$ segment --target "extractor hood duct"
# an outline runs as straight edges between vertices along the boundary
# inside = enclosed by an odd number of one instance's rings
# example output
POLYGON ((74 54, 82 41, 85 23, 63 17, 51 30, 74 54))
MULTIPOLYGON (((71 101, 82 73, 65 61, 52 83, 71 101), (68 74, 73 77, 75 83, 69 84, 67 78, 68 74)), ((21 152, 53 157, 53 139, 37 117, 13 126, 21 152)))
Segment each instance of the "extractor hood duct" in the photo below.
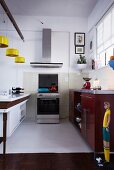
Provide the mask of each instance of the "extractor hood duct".
POLYGON ((51 60, 51 29, 43 29, 42 40, 42 62, 30 62, 30 65, 33 67, 46 67, 50 68, 48 67, 53 68, 62 67, 63 63, 52 63, 51 60))

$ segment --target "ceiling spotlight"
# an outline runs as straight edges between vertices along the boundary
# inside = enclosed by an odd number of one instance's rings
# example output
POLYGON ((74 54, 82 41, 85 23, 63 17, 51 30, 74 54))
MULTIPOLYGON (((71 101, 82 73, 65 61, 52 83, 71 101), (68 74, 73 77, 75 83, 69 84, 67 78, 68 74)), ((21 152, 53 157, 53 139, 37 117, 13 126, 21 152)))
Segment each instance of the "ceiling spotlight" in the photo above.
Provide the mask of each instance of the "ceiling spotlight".
POLYGON ((45 24, 43 22, 39 20, 41 24, 45 24))

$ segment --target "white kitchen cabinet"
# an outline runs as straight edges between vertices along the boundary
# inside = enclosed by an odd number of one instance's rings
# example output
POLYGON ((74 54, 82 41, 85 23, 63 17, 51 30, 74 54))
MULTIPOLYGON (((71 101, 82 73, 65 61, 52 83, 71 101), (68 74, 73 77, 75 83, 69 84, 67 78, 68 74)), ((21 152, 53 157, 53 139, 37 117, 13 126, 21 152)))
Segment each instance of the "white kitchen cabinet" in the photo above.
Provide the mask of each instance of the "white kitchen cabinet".
POLYGON ((16 106, 8 113, 7 122, 7 135, 8 137, 11 136, 11 135, 20 123, 20 117, 21 119, 20 115, 21 116, 20 106, 16 106))
MULTIPOLYGON (((24 101, 12 107, 11 108, 9 112, 7 114, 7 137, 10 137, 11 135, 19 125, 24 119, 26 116, 26 101, 24 101)), ((0 117, 0 136, 3 136, 3 115, 1 112, 0 117)))

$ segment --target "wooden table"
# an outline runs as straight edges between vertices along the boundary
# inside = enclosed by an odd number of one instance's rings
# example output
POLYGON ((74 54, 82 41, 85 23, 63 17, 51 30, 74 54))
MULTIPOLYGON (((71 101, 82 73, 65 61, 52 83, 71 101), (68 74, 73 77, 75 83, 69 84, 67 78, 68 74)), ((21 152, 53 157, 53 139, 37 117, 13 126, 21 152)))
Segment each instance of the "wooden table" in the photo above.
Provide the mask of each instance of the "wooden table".
POLYGON ((24 95, 25 94, 19 96, 18 94, 18 97, 16 97, 8 99, 4 100, 6 99, 2 100, 0 98, 0 111, 3 115, 3 137, 0 137, 0 143, 4 142, 3 143, 3 156, 5 156, 6 152, 6 145, 7 131, 7 113, 10 111, 11 107, 12 107, 26 100, 29 100, 27 99, 31 96, 29 94, 27 95, 28 94, 24 95))

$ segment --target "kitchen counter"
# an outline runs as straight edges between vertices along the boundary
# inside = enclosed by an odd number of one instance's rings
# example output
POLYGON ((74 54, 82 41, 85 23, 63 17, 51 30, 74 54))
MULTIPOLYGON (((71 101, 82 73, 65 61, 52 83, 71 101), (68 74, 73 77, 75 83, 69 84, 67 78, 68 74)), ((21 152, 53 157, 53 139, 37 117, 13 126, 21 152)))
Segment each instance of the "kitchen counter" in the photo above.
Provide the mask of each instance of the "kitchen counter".
POLYGON ((72 89, 72 91, 76 92, 74 91, 84 93, 97 94, 114 94, 114 90, 94 90, 82 89, 78 90, 80 89, 72 89))
POLYGON ((0 96, 0 102, 11 102, 16 100, 21 99, 25 97, 30 96, 30 94, 22 93, 20 94, 14 94, 7 96, 0 96))
MULTIPOLYGON (((0 143, 3 142, 3 154, 5 157, 6 150, 6 146, 7 130, 7 124, 10 124, 8 123, 7 122, 8 117, 7 114, 10 114, 11 110, 13 114, 14 112, 13 117, 17 117, 14 119, 17 121, 15 121, 16 126, 20 123, 20 117, 18 121, 17 120, 18 116, 19 118, 18 114, 20 110, 20 105, 24 103, 29 99, 30 95, 31 94, 20 93, 22 94, 13 94, 9 96, 0 96, 0 116, 2 113, 3 117, 3 124, 2 122, 3 128, 2 126, 3 131, 3 135, 4 136, 0 137, 0 143), (17 111, 12 110, 14 109, 17 111), (19 109, 18 107, 19 105, 19 109)), ((14 131, 16 127, 13 129, 12 127, 13 130, 11 131, 14 131)))
POLYGON ((25 93, 21 94, 13 94, 10 96, 0 97, 0 112, 5 112, 10 110, 7 110, 14 106, 18 104, 19 103, 24 102, 22 101, 28 100, 28 99, 30 96, 30 94, 26 94, 25 93))

